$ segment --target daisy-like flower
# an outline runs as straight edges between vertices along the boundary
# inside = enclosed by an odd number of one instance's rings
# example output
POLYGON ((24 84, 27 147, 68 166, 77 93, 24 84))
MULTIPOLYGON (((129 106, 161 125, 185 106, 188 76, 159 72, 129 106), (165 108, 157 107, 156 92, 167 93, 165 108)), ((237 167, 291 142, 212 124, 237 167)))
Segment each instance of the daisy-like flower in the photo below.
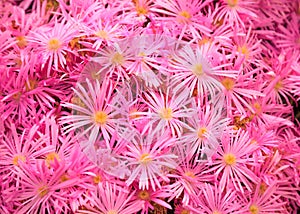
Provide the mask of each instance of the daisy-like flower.
POLYGON ((197 109, 197 117, 192 117, 187 120, 188 124, 190 128, 179 138, 179 141, 188 147, 188 151, 192 154, 198 154, 205 155, 209 157, 214 153, 219 144, 221 136, 224 131, 226 126, 229 125, 229 119, 222 115, 222 110, 221 105, 210 106, 210 104, 206 104, 202 105, 198 101, 198 105, 194 107, 197 109))
POLYGON ((130 38, 126 38, 119 41, 110 46, 106 46, 102 48, 102 49, 98 51, 98 55, 92 58, 92 61, 94 61, 102 65, 102 67, 98 73, 103 72, 103 71, 107 72, 109 77, 111 78, 115 78, 117 81, 121 80, 124 84, 125 80, 129 80, 128 72, 127 69, 131 64, 133 60, 133 51, 132 46, 133 48, 135 44, 132 43, 130 38))
POLYGON ((143 203, 137 200, 133 200, 135 192, 123 186, 121 187, 114 184, 109 183, 105 183, 97 188, 97 191, 87 196, 91 202, 91 206, 90 204, 85 205, 86 210, 79 210, 79 213, 93 214, 95 213, 116 214, 120 213, 121 214, 131 214, 136 213, 142 209, 143 203))
POLYGON ((78 183, 79 179, 80 178, 64 179, 64 172, 68 169, 66 165, 62 164, 53 172, 48 168, 43 160, 37 160, 35 166, 25 164, 21 164, 20 167, 15 168, 15 173, 19 175, 21 183, 17 189, 13 188, 7 189, 5 193, 8 200, 9 201, 17 202, 19 205, 16 210, 17 213, 42 213, 42 214, 54 212, 66 212, 70 211, 70 209, 67 202, 69 198, 70 189, 78 183))
POLYGON ((169 195, 164 189, 152 190, 151 188, 147 190, 145 188, 144 190, 140 189, 137 188, 137 185, 133 185, 134 189, 138 189, 134 197, 134 200, 140 201, 140 203, 142 203, 143 208, 141 212, 143 214, 145 214, 149 212, 149 209, 154 210, 155 208, 153 205, 153 203, 155 203, 166 208, 171 209, 173 208, 163 199, 166 199, 169 195))
POLYGON ((141 78, 144 80, 146 86, 152 86, 157 87, 162 83, 158 74, 163 72, 163 67, 160 62, 159 58, 164 57, 163 55, 166 48, 167 50, 167 45, 164 43, 167 43, 169 38, 159 35, 151 35, 143 34, 140 36, 134 37, 132 43, 136 45, 136 49, 134 47, 135 61, 127 68, 129 73, 141 78))
POLYGON ((145 190, 145 189, 149 190, 149 182, 152 189, 161 188, 161 179, 164 181, 169 181, 168 177, 166 176, 168 169, 174 169, 177 164, 175 160, 178 157, 172 153, 171 149, 174 145, 174 139, 170 138, 168 135, 164 135, 158 138, 148 135, 146 137, 137 134, 131 141, 127 146, 127 151, 125 151, 124 156, 128 163, 127 165, 132 172, 128 179, 127 178, 126 183, 129 187, 134 181, 139 181, 139 189, 145 190))
POLYGON ((215 184, 214 186, 207 183, 205 183, 201 192, 196 196, 194 196, 194 199, 197 205, 196 207, 191 206, 187 206, 196 213, 213 214, 220 214, 235 213, 241 209, 241 205, 238 201, 238 196, 235 190, 230 189, 225 192, 224 192, 219 188, 215 184))
POLYGON ((229 23, 232 22, 239 25, 240 26, 244 26, 245 20, 246 22, 246 17, 252 18, 257 18, 257 13, 259 2, 259 0, 222 0, 222 4, 221 5, 216 11, 216 21, 219 21, 223 19, 225 23, 229 23))
POLYGON ((179 40, 184 36, 187 36, 189 32, 192 38, 200 38, 199 30, 203 33, 208 35, 210 33, 210 29, 206 26, 209 26, 211 21, 203 15, 203 8, 209 4, 210 4, 211 0, 205 1, 192 0, 187 2, 182 0, 177 0, 173 1, 169 0, 156 1, 157 7, 153 8, 152 10, 158 13, 165 15, 157 18, 158 20, 166 22, 174 27, 175 31, 178 29, 179 40))
POLYGON ((64 20, 59 22, 55 19, 53 26, 42 26, 32 31, 30 35, 28 35, 28 48, 32 48, 36 53, 42 57, 43 62, 43 66, 47 71, 47 76, 51 76, 50 75, 52 64, 57 71, 59 67, 65 68, 66 62, 66 56, 67 52, 72 52, 68 45, 70 41, 74 38, 77 32, 76 28, 70 23, 64 20))
POLYGON ((169 176, 173 181, 172 183, 165 186, 164 187, 170 195, 169 202, 175 198, 177 199, 181 198, 182 205, 189 205, 192 200, 194 196, 198 195, 205 181, 208 182, 213 180, 213 176, 209 175, 205 173, 207 168, 205 165, 205 161, 200 161, 197 159, 197 155, 189 155, 188 150, 182 148, 178 145, 179 158, 178 165, 175 170, 173 170, 169 176))
POLYGON ((234 79, 226 77, 221 80, 221 82, 223 86, 223 93, 221 93, 217 96, 222 100, 225 99, 226 106, 227 110, 227 116, 232 116, 235 109, 242 115, 246 115, 246 113, 245 106, 249 109, 253 112, 254 112, 253 108, 248 102, 247 97, 251 100, 255 99, 254 98, 262 97, 266 96, 264 94, 257 90, 248 87, 255 85, 245 76, 241 75, 237 78, 239 79, 234 79))
POLYGON ((141 116, 136 119, 141 119, 145 118, 149 119, 149 123, 144 127, 143 133, 147 133, 151 135, 154 135, 166 132, 170 132, 174 136, 179 136, 182 134, 183 128, 187 128, 187 124, 183 121, 195 114, 195 111, 191 107, 192 100, 189 96, 189 91, 185 90, 175 93, 168 88, 165 94, 160 90, 159 92, 153 91, 149 91, 148 93, 144 93, 144 101, 147 105, 149 109, 147 112, 137 112, 133 115, 141 116))
POLYGON ((54 146, 42 146, 46 143, 46 139, 41 137, 35 136, 38 130, 38 126, 32 126, 30 130, 23 130, 22 134, 18 134, 18 130, 14 123, 9 125, 10 132, 5 133, 3 136, 3 140, 1 140, 1 153, 0 162, 1 168, 0 173, 6 172, 3 177, 6 181, 10 181, 11 179, 18 178, 19 174, 13 169, 20 166, 21 163, 28 164, 35 164, 35 160, 38 158, 41 158, 48 153, 54 151, 54 146))
POLYGON ((275 39, 275 43, 279 48, 283 49, 288 52, 288 51, 295 50, 299 52, 300 50, 300 28, 299 15, 297 16, 296 14, 292 14, 291 19, 291 20, 286 23, 283 24, 278 26, 278 27, 280 31, 275 33, 277 34, 276 35, 277 39, 275 39))
POLYGON ((284 205, 287 203, 280 199, 281 196, 276 194, 277 187, 276 183, 274 183, 265 189, 261 189, 261 183, 259 183, 253 192, 248 192, 248 193, 246 197, 244 196, 246 199, 245 203, 240 213, 254 214, 267 213, 288 213, 284 205))
POLYGON ((192 47, 188 45, 184 46, 182 49, 176 50, 176 53, 170 61, 170 68, 172 68, 168 71, 172 74, 171 81, 175 91, 181 88, 188 88, 191 96, 195 89, 196 89, 201 100, 206 95, 214 96, 216 92, 222 90, 222 84, 216 79, 219 77, 236 78, 238 71, 230 70, 226 70, 226 66, 230 64, 219 64, 223 59, 224 56, 217 52, 217 46, 206 44, 199 47, 197 46, 194 51, 192 47))
POLYGON ((66 133, 73 131, 78 131, 79 136, 89 135, 88 138, 90 145, 94 145, 96 141, 102 138, 108 143, 111 137, 111 136, 115 131, 116 123, 122 123, 122 118, 116 118, 114 117, 120 113, 116 111, 111 103, 114 95, 113 90, 114 88, 109 80, 104 81, 100 86, 99 80, 92 84, 87 78, 86 83, 78 83, 77 85, 78 89, 74 89, 75 95, 73 99, 73 103, 65 103, 62 105, 73 110, 73 114, 64 116, 60 118, 60 122, 64 125, 63 129, 64 129, 66 133))
POLYGON ((208 163, 212 167, 206 172, 214 172, 219 182, 220 187, 222 191, 231 187, 243 193, 246 189, 251 191, 252 184, 258 182, 258 178, 249 168, 258 164, 257 159, 256 161, 252 155, 253 153, 258 147, 253 143, 252 145, 247 132, 241 131, 240 130, 234 134, 229 134, 222 139, 220 147, 213 158, 212 163, 208 163))

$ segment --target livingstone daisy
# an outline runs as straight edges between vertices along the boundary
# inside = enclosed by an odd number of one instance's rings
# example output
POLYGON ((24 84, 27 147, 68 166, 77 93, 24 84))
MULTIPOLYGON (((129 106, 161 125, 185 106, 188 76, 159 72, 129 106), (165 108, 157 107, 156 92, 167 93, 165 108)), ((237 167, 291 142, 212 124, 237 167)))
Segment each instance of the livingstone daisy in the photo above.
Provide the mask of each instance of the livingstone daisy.
POLYGON ((167 176, 167 171, 173 169, 177 166, 176 161, 177 156, 171 152, 171 148, 174 143, 174 139, 170 138, 168 135, 164 135, 158 138, 149 135, 145 137, 137 135, 132 140, 127 146, 127 150, 124 154, 124 156, 128 162, 127 165, 132 172, 130 176, 127 179, 125 184, 130 185, 135 181, 139 181, 139 188, 143 190, 151 188, 155 190, 162 187, 161 182, 164 181, 166 182, 170 180, 167 176))

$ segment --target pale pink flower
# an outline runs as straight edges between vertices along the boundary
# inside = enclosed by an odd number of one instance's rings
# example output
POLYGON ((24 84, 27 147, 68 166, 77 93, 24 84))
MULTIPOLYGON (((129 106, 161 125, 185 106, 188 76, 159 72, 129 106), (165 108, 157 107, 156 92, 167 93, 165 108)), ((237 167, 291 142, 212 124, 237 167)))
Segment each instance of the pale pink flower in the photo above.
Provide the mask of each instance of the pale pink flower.
POLYGON ((167 176, 166 176, 168 169, 173 169, 177 166, 176 160, 177 156, 173 154, 171 149, 174 144, 174 139, 170 138, 167 134, 157 138, 150 135, 143 137, 145 136, 135 135, 127 146, 127 150, 124 154, 124 158, 128 161, 127 165, 132 172, 126 182, 127 185, 131 185, 135 181, 139 181, 139 188, 143 190, 149 189, 149 184, 154 191, 158 188, 156 187, 161 188, 161 182, 163 181, 168 182, 169 180, 167 176))
POLYGON ((135 192, 125 187, 120 187, 115 184, 108 183, 104 183, 101 187, 98 187, 96 191, 91 193, 88 197, 92 203, 84 206, 89 210, 79 210, 79 213, 93 214, 95 213, 118 214, 116 213, 125 214, 131 214, 136 213, 142 209, 143 202, 138 201, 133 199, 135 192))

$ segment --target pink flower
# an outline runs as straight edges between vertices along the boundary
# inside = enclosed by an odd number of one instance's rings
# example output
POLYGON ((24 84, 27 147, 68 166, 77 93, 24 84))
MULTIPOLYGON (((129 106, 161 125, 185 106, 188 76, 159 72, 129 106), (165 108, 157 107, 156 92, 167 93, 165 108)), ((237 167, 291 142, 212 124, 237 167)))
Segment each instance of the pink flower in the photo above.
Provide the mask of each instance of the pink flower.
POLYGON ((154 135, 166 132, 170 132, 174 136, 181 136, 183 128, 187 128, 189 126, 183 121, 192 115, 196 112, 191 108, 190 103, 191 105, 192 101, 189 97, 189 93, 186 89, 176 93, 167 89, 166 93, 164 93, 160 90, 159 92, 154 91, 150 91, 144 94, 145 99, 144 97, 143 101, 147 104, 148 108, 148 112, 137 112, 133 115, 142 116, 137 118, 138 119, 146 118, 149 119, 149 123, 144 127, 143 133, 147 133, 151 135, 154 135))
POLYGON ((142 209, 142 202, 132 199, 136 191, 131 191, 123 186, 121 187, 110 183, 106 183, 102 186, 97 188, 96 192, 92 192, 90 196, 88 196, 92 204, 84 206, 89 210, 80 210, 80 213, 84 213, 88 214, 99 213, 115 214, 119 213, 126 214, 132 214, 137 212, 142 209))
POLYGON ((167 176, 166 176, 168 169, 173 169, 177 166, 175 159, 178 157, 172 153, 171 149, 174 144, 174 139, 170 138, 168 135, 164 135, 158 138, 149 135, 145 137, 138 135, 133 137, 131 141, 127 146, 128 151, 125 151, 124 158, 128 161, 127 165, 132 172, 126 182, 128 186, 132 184, 135 180, 139 182, 139 188, 143 190, 149 189, 149 183, 152 189, 161 188, 161 180, 168 182, 169 180, 167 176))
POLYGON ((236 133, 231 134, 227 134, 222 139, 220 147, 213 158, 212 163, 208 164, 212 167, 206 171, 209 172, 214 172, 215 175, 220 187, 221 191, 225 189, 232 188, 241 192, 244 193, 246 188, 249 191, 253 190, 251 188, 252 184, 258 182, 258 177, 251 171, 251 167, 259 165, 252 155, 253 153, 258 147, 250 142, 249 136, 247 132, 241 131, 240 130, 236 133))
POLYGON ((54 23, 50 23, 53 25, 39 27, 28 36, 28 48, 33 48, 35 53, 42 57, 43 66, 47 71, 48 78, 53 64, 55 71, 60 67, 64 68, 66 64, 66 56, 67 52, 71 52, 71 50, 68 46, 69 42, 74 38, 77 32, 72 25, 68 22, 64 20, 59 22, 55 19, 54 23))

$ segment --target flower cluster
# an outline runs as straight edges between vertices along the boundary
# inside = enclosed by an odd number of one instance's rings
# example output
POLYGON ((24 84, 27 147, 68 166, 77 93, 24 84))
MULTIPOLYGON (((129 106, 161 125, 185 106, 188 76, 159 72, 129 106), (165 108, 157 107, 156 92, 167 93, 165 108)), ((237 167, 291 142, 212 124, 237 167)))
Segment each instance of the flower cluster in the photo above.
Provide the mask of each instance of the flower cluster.
POLYGON ((136 213, 217 214, 239 213, 243 214, 282 213, 297 213, 300 209, 300 135, 298 106, 300 99, 300 0, 294 0, 68 0, 3 0, 0 6, 0 213, 38 213, 45 214, 64 213, 79 213, 132 214, 136 213))

